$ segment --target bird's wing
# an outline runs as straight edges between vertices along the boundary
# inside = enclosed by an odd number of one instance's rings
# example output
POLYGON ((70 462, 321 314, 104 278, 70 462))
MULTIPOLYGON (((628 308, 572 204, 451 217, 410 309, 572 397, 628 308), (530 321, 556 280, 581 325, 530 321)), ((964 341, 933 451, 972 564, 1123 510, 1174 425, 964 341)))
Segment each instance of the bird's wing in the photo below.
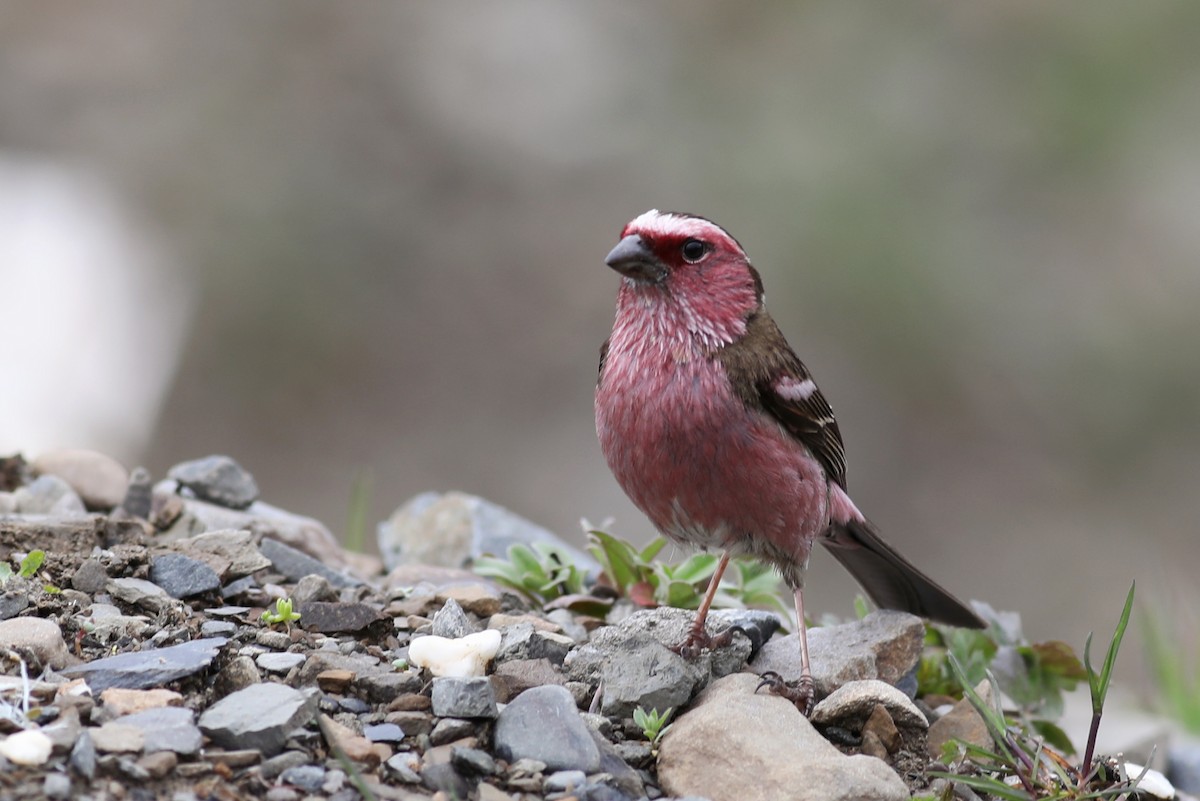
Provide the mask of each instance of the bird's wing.
POLYGON ((722 363, 733 386, 749 407, 761 409, 775 418, 793 436, 805 445, 822 464, 829 478, 845 488, 846 484, 844 447, 833 411, 805 366, 791 348, 773 319, 761 308, 748 318, 746 332, 743 337, 718 351, 716 356, 722 363))

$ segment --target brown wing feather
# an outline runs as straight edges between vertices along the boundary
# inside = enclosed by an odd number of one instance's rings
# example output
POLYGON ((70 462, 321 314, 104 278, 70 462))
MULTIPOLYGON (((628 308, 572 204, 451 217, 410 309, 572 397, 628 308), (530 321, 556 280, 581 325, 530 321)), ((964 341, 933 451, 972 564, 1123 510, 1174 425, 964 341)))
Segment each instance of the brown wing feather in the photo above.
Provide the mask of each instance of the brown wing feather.
POLYGON ((797 382, 811 380, 811 374, 791 348, 773 320, 762 307, 748 318, 745 336, 717 352, 716 357, 720 360, 736 390, 749 407, 762 409, 777 419, 790 433, 807 446, 824 467, 829 478, 846 488, 846 471, 844 449, 839 429, 830 406, 820 390, 816 389, 803 400, 784 398, 775 389, 781 379, 791 379, 797 382))

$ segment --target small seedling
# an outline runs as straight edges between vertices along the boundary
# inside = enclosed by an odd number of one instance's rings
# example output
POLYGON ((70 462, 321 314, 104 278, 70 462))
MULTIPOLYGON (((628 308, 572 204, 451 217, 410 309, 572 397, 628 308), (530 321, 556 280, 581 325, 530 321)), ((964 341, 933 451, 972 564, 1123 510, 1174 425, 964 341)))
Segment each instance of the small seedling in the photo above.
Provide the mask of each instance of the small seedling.
POLYGON ((633 711, 633 721, 641 730, 646 739, 650 742, 652 746, 656 746, 669 727, 667 723, 674 709, 669 708, 660 714, 656 708, 647 713, 644 708, 640 706, 633 711))
POLYGON ((24 579, 33 578, 41 567, 45 558, 45 552, 41 550, 35 550, 28 553, 21 561, 18 570, 15 574, 10 565, 0 561, 0 585, 4 584, 15 575, 24 579))
POLYGON ((274 611, 266 610, 262 613, 262 620, 269 625, 284 624, 290 626, 291 623, 301 618, 301 613, 293 611, 293 603, 291 599, 287 598, 277 599, 275 603, 274 611))

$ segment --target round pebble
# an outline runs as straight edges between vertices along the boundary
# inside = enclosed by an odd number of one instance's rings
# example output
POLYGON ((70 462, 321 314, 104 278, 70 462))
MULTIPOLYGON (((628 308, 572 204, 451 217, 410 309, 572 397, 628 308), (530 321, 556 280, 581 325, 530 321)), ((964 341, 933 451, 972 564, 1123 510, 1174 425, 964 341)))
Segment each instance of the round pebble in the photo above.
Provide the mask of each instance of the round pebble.
POLYGON ((257 665, 264 670, 277 673, 285 673, 305 662, 306 657, 302 654, 289 652, 273 653, 260 654, 255 660, 257 665))

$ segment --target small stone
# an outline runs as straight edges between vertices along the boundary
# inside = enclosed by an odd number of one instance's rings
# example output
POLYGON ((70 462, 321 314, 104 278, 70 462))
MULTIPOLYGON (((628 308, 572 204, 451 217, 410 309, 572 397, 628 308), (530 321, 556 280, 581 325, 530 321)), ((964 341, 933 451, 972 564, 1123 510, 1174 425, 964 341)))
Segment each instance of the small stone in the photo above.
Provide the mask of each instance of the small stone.
POLYGON ((90 780, 94 776, 97 762, 97 755, 94 743, 88 731, 84 730, 72 747, 69 759, 70 766, 81 775, 90 780))
POLYGON ((0 596, 0 621, 11 619, 19 614, 29 606, 29 594, 23 591, 15 591, 0 596))
POLYGON ((336 601, 337 593, 328 579, 320 575, 310 574, 299 579, 292 594, 292 598, 295 603, 302 606, 306 603, 336 601))
POLYGON ((479 801, 515 801, 514 797, 494 786, 486 783, 480 783, 477 788, 479 801))
POLYGON ((896 752, 901 742, 901 735, 891 715, 885 705, 877 703, 873 711, 863 726, 864 737, 868 734, 874 734, 889 754, 896 752))
POLYGON ((141 689, 159 686, 195 673, 206 668, 216 656, 219 649, 228 641, 224 638, 206 638, 164 648, 125 653, 97 660, 63 670, 64 675, 84 677, 94 693, 100 693, 109 687, 121 687, 141 689))
POLYGON ((30 465, 34 473, 40 475, 49 474, 63 479, 79 495, 88 509, 104 511, 110 510, 122 502, 129 479, 128 471, 118 462, 105 454, 85 449, 61 449, 41 453, 30 465))
POLYGON ((297 610, 302 616, 299 623, 304 629, 326 634, 357 633, 370 629, 392 629, 392 621, 378 609, 366 603, 326 602, 313 601, 298 606, 297 610))
POLYGON ((258 684, 262 680, 260 672, 252 657, 239 655, 231 660, 217 676, 215 686, 216 694, 221 697, 227 696, 233 693, 258 684))
POLYGON ((251 505, 258 497, 259 491, 252 475, 228 456, 215 455, 192 461, 177 464, 168 471, 168 477, 191 491, 196 498, 234 509, 243 509, 251 505))
POLYGON ((263 761, 259 768, 259 772, 263 779, 272 781, 287 770, 307 764, 309 760, 308 754, 301 751, 289 750, 263 761))
POLYGON ((136 753, 141 751, 145 744, 145 736, 141 729, 133 726, 115 722, 109 722, 97 728, 89 730, 97 750, 106 753, 136 753))
POLYGON ((286 632, 269 629, 260 629, 255 636, 256 643, 270 649, 279 650, 285 650, 293 643, 290 637, 286 632))
POLYGON ((401 727, 393 723, 384 723, 380 724, 368 725, 363 727, 363 736, 373 742, 384 742, 397 743, 402 741, 405 737, 405 733, 401 727))
POLYGON ((566 635, 535 629, 530 623, 521 623, 502 632, 502 642, 496 657, 498 663, 514 659, 546 659, 553 664, 562 665, 566 656, 575 645, 575 641, 566 635))
POLYGON ((545 776, 543 783, 543 791, 547 793, 566 793, 575 791, 586 782, 586 776, 583 771, 575 770, 564 770, 555 772, 545 776))
POLYGON ((490 629, 453 640, 431 635, 414 639, 409 647, 409 661, 414 665, 428 669, 435 676, 467 677, 485 675, 487 663, 496 655, 501 643, 501 632, 490 629))
POLYGON ((859 748, 859 752, 865 755, 874 757, 889 763, 889 750, 874 731, 868 730, 864 730, 859 748))
POLYGON ((75 589, 90 594, 100 593, 105 587, 109 578, 105 569, 98 559, 86 559, 76 570, 71 581, 71 586, 75 589))
POLYGON ((474 632, 474 627, 461 606, 454 599, 450 598, 445 601, 441 609, 434 615, 432 623, 432 635, 450 639, 456 639, 464 637, 474 632))
POLYGON ((498 664, 495 668, 493 677, 503 688, 503 698, 499 699, 506 702, 532 687, 548 685, 564 685, 565 676, 547 660, 548 659, 521 659, 511 660, 498 664))
POLYGON ((490 681, 485 677, 460 678, 456 677, 437 677, 433 679, 431 695, 434 715, 441 717, 474 718, 495 718, 498 714, 495 697, 490 681))
POLYGON ((308 695, 287 686, 268 682, 241 690, 227 696, 208 708, 200 717, 199 726, 217 744, 227 748, 256 748, 269 756, 281 751, 289 734, 312 719, 314 713, 313 704, 308 695))
MULTIPOLYGON (((957 739, 967 743, 981 747, 991 747, 992 738, 985 722, 968 698, 964 697, 947 713, 933 723, 929 728, 927 746, 927 752, 931 759, 942 760, 944 745, 953 739, 957 739)), ((992 704, 992 684, 986 678, 976 686, 975 690, 987 704, 992 704)))
POLYGON ((178 760, 176 753, 170 750, 159 750, 145 755, 137 760, 136 764, 152 778, 161 779, 169 775, 176 767, 178 760))
POLYGON ((220 529, 203 533, 175 543, 174 547, 179 551, 206 562, 218 573, 223 581, 244 577, 271 566, 271 562, 257 547, 250 531, 235 529, 220 529))
POLYGON ((130 472, 124 496, 119 503, 120 507, 127 515, 149 521, 153 510, 153 483, 152 476, 146 468, 138 466, 130 472))
POLYGON ((119 718, 113 723, 136 728, 142 732, 145 752, 167 751, 190 756, 198 753, 202 743, 202 736, 194 721, 194 711, 179 707, 164 707, 144 710, 119 718))
POLYGON ((28 484, 17 489, 13 495, 15 510, 18 514, 31 515, 44 515, 52 517, 82 517, 87 513, 84 502, 65 480, 53 475, 42 475, 28 484))
POLYGON ((458 747, 452 747, 450 759, 451 763, 461 774, 480 776, 491 775, 497 773, 497 765, 494 759, 486 752, 478 748, 458 747))
POLYGON ((340 749, 350 760, 370 765, 379 764, 379 752, 375 751, 370 741, 348 728, 326 716, 321 714, 321 729, 329 746, 335 749, 340 749))
POLYGON ((408 736, 417 737, 430 734, 433 728, 433 722, 432 715, 426 712, 413 710, 409 711, 401 711, 389 712, 385 717, 386 722, 395 724, 401 727, 408 736))
POLYGON ((823 726, 835 725, 854 731, 859 731, 874 712, 877 705, 883 705, 897 727, 925 730, 929 725, 923 714, 905 694, 893 686, 878 680, 862 680, 849 682, 831 693, 814 708, 810 719, 814 725, 823 726))
POLYGON ((412 752, 401 752, 386 760, 385 765, 394 777, 404 784, 420 784, 421 778, 417 771, 420 764, 419 756, 412 752))
POLYGON ((211 620, 206 620, 201 625, 201 635, 205 637, 226 636, 234 634, 237 629, 237 625, 231 621, 211 620))
POLYGON ((324 670, 316 675, 317 686, 324 692, 340 694, 347 692, 355 676, 354 671, 338 669, 324 670))
POLYGON ((269 672, 278 673, 285 673, 302 664, 306 658, 304 654, 288 652, 280 653, 267 653, 259 655, 255 661, 258 667, 269 672))
POLYGON ((450 798, 468 798, 471 789, 465 778, 458 773, 452 765, 447 763, 426 764, 421 773, 421 782, 424 787, 450 798))
POLYGON ((178 553, 171 553, 154 557, 151 562, 150 581, 164 589, 172 598, 185 598, 219 589, 222 583, 216 572, 206 563, 178 553))
POLYGON ((69 776, 63 773, 53 772, 47 774, 43 782, 42 792, 47 798, 54 799, 65 799, 70 797, 72 784, 69 776))
POLYGON ((302 765, 285 769, 279 779, 286 784, 296 787, 306 792, 312 793, 320 790, 325 780, 325 768, 313 765, 302 765))
POLYGON ((37 730, 30 729, 17 732, 9 735, 0 742, 0 755, 16 765, 35 766, 43 764, 49 759, 52 749, 52 741, 43 733, 37 730))
POLYGON ((38 662, 33 670, 38 671, 44 665, 59 669, 63 668, 69 663, 70 659, 60 628, 56 623, 46 618, 23 616, 0 621, 0 649, 9 649, 28 653, 38 662))
POLYGON ((435 747, 458 741, 469 736, 475 731, 476 725, 475 721, 458 718, 447 717, 439 720, 430 733, 430 741, 435 747))
POLYGON ((551 770, 579 769, 587 773, 595 772, 600 766, 600 753, 587 726, 580 717, 570 693, 562 687, 550 686, 530 689, 519 696, 500 713, 494 732, 495 752, 501 758, 511 762, 525 757, 542 761, 551 770))
POLYGON ((121 577, 109 581, 106 585, 106 591, 114 597, 126 603, 138 606, 156 613, 167 609, 171 604, 171 599, 165 590, 152 582, 137 578, 121 577))
POLYGON ((266 793, 264 797, 267 801, 299 801, 300 795, 294 789, 284 786, 277 786, 269 789, 266 793))
POLYGON ((113 687, 100 692, 99 698, 104 707, 115 717, 120 717, 149 709, 183 705, 183 696, 177 692, 165 689, 136 690, 113 687))
POLYGON ((354 697, 346 697, 337 700, 337 705, 342 711, 349 712, 356 715, 361 715, 370 713, 372 709, 371 705, 361 699, 354 697))

